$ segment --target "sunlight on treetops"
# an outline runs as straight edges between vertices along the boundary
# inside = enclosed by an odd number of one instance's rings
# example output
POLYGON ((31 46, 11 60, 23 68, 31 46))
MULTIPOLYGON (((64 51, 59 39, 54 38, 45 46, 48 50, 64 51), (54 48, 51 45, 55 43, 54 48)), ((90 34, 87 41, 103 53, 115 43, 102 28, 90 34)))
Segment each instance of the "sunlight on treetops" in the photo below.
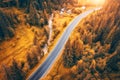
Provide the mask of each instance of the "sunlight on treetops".
POLYGON ((105 0, 78 0, 78 4, 82 4, 81 3, 88 5, 90 4, 98 6, 96 5, 103 5, 105 2, 105 0))

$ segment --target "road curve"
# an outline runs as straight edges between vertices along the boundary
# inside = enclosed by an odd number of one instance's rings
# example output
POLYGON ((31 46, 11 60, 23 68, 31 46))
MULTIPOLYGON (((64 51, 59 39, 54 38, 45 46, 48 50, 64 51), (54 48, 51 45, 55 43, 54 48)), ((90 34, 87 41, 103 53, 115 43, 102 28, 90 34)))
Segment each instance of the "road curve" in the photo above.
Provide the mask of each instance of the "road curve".
POLYGON ((38 80, 44 76, 55 61, 60 54, 59 54, 62 50, 64 47, 64 46, 68 39, 70 35, 73 30, 81 20, 91 13, 97 9, 95 8, 96 9, 92 9, 85 12, 81 14, 74 19, 73 20, 67 27, 67 28, 62 35, 60 39, 53 50, 51 52, 48 56, 44 63, 40 66, 38 67, 36 71, 32 74, 31 74, 27 80, 38 80))

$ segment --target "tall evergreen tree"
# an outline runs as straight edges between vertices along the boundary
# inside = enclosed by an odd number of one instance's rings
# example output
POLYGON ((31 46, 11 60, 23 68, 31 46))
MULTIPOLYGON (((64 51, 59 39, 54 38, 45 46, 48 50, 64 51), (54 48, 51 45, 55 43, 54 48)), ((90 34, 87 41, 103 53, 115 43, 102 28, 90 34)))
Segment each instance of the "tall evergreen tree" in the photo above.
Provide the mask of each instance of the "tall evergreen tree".
POLYGON ((12 66, 10 66, 11 74, 12 80, 25 80, 25 74, 20 68, 15 60, 13 58, 12 66))
POLYGON ((4 65, 3 66, 3 67, 5 71, 6 79, 9 80, 13 80, 10 73, 10 69, 8 68, 4 65))

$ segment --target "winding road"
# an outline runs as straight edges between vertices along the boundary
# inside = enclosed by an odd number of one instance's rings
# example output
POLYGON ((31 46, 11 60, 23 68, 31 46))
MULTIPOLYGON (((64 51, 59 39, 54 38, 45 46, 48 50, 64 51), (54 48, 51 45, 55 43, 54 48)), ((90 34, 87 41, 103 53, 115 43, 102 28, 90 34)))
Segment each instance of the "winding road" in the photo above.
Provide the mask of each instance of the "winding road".
POLYGON ((70 35, 73 30, 78 24, 81 20, 91 13, 96 10, 99 10, 99 8, 94 8, 96 9, 92 9, 85 12, 79 15, 74 19, 73 19, 69 25, 68 25, 66 29, 63 33, 60 39, 53 50, 52 49, 51 54, 50 52, 47 58, 43 64, 37 68, 37 70, 30 75, 28 79, 29 80, 38 80, 44 76, 44 74, 45 76, 47 72, 51 67, 56 60, 57 58, 60 54, 60 53, 63 49, 65 45, 65 44, 69 38, 70 35))

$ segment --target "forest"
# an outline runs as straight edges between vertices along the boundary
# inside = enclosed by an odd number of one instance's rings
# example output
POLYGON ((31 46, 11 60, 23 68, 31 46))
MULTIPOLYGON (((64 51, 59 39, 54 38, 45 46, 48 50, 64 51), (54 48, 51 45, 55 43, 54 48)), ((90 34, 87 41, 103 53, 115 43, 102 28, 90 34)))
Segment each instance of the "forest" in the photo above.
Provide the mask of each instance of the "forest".
MULTIPOLYGON (((32 71, 36 66, 37 65, 41 63, 45 54, 43 50, 46 44, 48 44, 48 39, 50 35, 49 33, 48 24, 49 19, 53 11, 60 11, 63 6, 64 3, 66 5, 69 0, 27 0, 0 0, 0 58, 0 79, 3 80, 25 80, 32 71)), ((57 36, 56 31, 58 29, 54 30, 55 34, 56 37, 56 34, 57 36)))
POLYGON ((52 80, 119 80, 120 78, 120 35, 120 0, 108 0, 104 5, 101 10, 93 12, 93 13, 80 22, 71 35, 65 46, 64 50, 62 53, 61 57, 55 64, 48 75, 46 75, 48 76, 42 79, 45 80, 45 79, 52 80), (54 66, 57 65, 59 66, 54 66))
MULTIPOLYGON (((56 41, 56 37, 59 37, 60 34, 73 18, 83 12, 81 11, 83 10, 75 9, 75 7, 81 7, 82 2, 79 2, 80 6, 75 3, 76 0, 0 0, 0 80, 26 80, 29 75, 35 70, 36 66, 37 66, 42 63, 42 61, 46 56, 43 50, 46 44, 49 48, 48 42, 49 36, 50 36, 48 27, 49 23, 49 19, 52 14, 54 13, 54 17, 59 17, 53 19, 53 33, 51 44, 54 45, 56 41), (72 14, 63 13, 63 15, 59 14, 61 12, 59 12, 62 8, 66 8, 66 13, 69 8, 72 12, 72 14), (60 20, 54 20, 59 18, 63 21, 59 22, 56 22, 60 20), (66 18, 66 20, 63 19, 66 18)), ((53 66, 53 67, 47 75, 47 76, 42 79, 45 80, 119 80, 120 78, 120 22, 120 0, 107 0, 100 10, 96 11, 95 11, 81 21, 72 32, 70 37, 66 43, 62 52, 62 54, 53 66)), ((90 7, 91 5, 87 5, 85 6, 90 7)))

